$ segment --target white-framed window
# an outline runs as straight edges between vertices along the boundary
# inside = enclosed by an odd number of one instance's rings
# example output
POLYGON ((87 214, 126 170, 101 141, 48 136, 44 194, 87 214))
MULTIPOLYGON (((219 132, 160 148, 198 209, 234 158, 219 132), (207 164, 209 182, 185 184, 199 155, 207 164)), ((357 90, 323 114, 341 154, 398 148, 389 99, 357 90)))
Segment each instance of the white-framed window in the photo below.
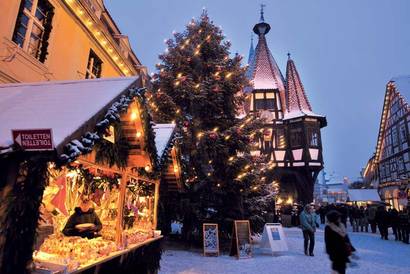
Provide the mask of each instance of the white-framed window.
POLYGON ((101 77, 102 67, 102 63, 101 59, 97 56, 93 50, 90 50, 86 71, 86 79, 92 79, 99 78, 101 77))
POLYGON ((48 38, 51 31, 51 23, 53 15, 53 8, 47 0, 22 0, 17 18, 14 32, 12 40, 20 47, 35 58, 42 62, 44 62, 47 56, 48 38))

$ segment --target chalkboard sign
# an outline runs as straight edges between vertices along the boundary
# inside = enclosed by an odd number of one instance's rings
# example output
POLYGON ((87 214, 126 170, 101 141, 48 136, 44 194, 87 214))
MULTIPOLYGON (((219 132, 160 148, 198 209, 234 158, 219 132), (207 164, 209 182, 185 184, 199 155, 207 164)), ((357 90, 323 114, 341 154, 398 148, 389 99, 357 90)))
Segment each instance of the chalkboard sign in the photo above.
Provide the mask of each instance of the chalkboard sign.
POLYGON ((210 255, 214 255, 219 256, 219 247, 218 228, 218 224, 208 223, 204 223, 203 226, 203 248, 204 256, 210 255))
POLYGON ((250 224, 248 220, 236 220, 234 223, 233 233, 232 240, 231 252, 230 254, 231 256, 236 255, 238 259, 247 258, 251 258, 252 256, 252 249, 250 235, 250 224))

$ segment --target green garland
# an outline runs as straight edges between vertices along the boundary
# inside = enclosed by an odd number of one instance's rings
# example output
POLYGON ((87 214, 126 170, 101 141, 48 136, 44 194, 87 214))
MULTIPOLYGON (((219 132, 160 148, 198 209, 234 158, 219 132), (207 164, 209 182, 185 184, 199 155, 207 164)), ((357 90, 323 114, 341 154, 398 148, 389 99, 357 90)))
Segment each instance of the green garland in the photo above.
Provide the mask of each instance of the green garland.
MULTIPOLYGON (((153 165, 152 169, 154 173, 158 173, 159 170, 158 163, 157 151, 155 141, 155 135, 154 131, 152 127, 152 119, 147 106, 146 100, 144 96, 136 96, 140 111, 144 134, 144 142, 145 146, 144 148, 149 154, 150 160, 153 165)), ((144 171, 138 170, 142 173, 144 171)))
POLYGON ((106 164, 110 166, 116 165, 120 168, 124 168, 128 166, 127 165, 129 154, 131 146, 126 137, 123 131, 121 122, 116 122, 114 125, 115 137, 115 141, 116 142, 112 143, 102 138, 99 142, 97 142, 95 146, 96 152, 96 162, 100 164, 106 164))
MULTIPOLYGON (((19 161, 17 180, 13 185, 9 184, 1 190, 2 197, 0 209, 1 220, 0 227, 0 273, 6 274, 19 273, 32 273, 28 269, 32 259, 36 230, 40 215, 39 210, 44 190, 48 181, 47 162, 44 158, 34 156, 25 158, 21 157, 17 157, 8 161, 19 161)), ((11 166, 5 165, 6 170, 12 170, 11 166)))

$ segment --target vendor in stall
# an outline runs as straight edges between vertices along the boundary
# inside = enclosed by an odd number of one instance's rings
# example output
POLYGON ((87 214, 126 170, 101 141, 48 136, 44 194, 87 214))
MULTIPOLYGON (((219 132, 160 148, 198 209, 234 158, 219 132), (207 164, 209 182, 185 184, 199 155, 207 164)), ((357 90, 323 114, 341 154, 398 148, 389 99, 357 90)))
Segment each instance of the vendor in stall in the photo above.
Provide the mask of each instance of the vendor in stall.
POLYGON ((102 229, 102 225, 100 220, 95 211, 92 207, 92 203, 89 197, 83 194, 80 199, 80 206, 75 208, 75 212, 70 216, 63 230, 63 234, 67 236, 78 236, 85 237, 90 239, 99 236, 98 232, 102 229))

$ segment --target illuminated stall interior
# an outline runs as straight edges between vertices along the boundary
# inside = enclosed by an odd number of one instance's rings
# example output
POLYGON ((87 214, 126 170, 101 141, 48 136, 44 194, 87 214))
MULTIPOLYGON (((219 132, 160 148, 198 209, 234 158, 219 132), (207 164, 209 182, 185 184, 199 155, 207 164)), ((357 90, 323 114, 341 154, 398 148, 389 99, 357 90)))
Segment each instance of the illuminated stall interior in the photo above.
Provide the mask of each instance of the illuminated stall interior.
MULTIPOLYGON (((24 95, 44 98, 44 106, 32 106, 30 110, 37 108, 47 120, 34 118, 26 124, 31 128, 52 128, 56 156, 50 159, 48 166, 48 182, 42 197, 35 249, 33 257, 37 269, 63 270, 77 273, 94 266, 110 257, 119 255, 155 240, 160 236, 160 231, 155 231, 157 224, 157 211, 161 165, 163 158, 173 158, 175 174, 179 172, 178 163, 174 157, 175 149, 173 145, 174 125, 156 126, 156 130, 168 127, 167 133, 156 137, 145 101, 143 89, 135 88, 140 84, 137 78, 114 78, 105 79, 35 84, 18 84, 8 87, 9 98, 23 91, 24 95), (101 222, 101 227, 97 226, 91 237, 84 238, 63 233, 69 218, 79 209, 84 200, 89 204, 101 222), (74 107, 79 97, 78 92, 84 99, 83 106, 74 107), (49 102, 64 102, 64 105, 54 105, 49 102), (161 153, 157 155, 157 146, 161 153)), ((19 125, 19 120, 10 121, 10 128, 24 128, 23 124, 19 125)), ((81 226, 89 226, 90 222, 74 226, 78 231, 81 226)), ((5 113, 6 117, 13 117, 11 113, 5 113)))

